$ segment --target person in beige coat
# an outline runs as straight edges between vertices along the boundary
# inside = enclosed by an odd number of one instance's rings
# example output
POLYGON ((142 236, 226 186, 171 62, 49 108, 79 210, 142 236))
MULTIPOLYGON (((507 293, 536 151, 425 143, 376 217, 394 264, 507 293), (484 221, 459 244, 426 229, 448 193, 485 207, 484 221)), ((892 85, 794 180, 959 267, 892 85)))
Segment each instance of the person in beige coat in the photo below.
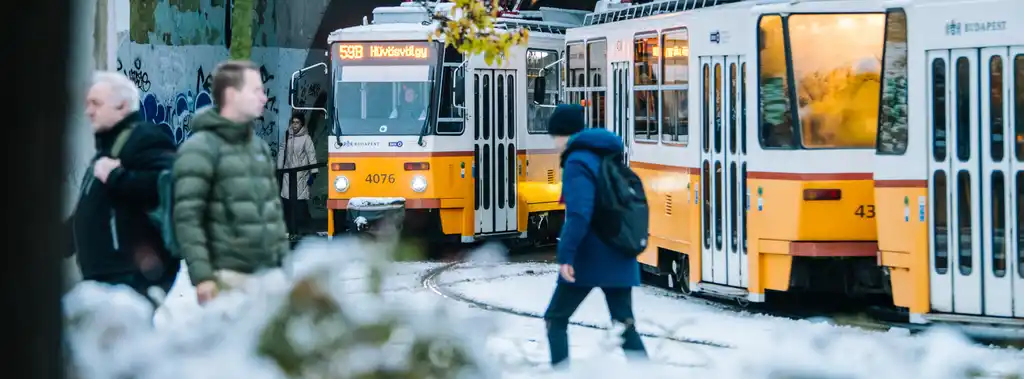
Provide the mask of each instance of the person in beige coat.
MULTIPOLYGON (((308 203, 310 196, 309 187, 313 181, 314 176, 319 172, 316 168, 312 170, 300 171, 296 173, 296 194, 294 200, 289 192, 290 187, 290 175, 284 174, 281 180, 281 196, 289 234, 298 234, 303 230, 308 229, 309 216, 308 203), (295 216, 293 220, 289 216, 293 208, 295 216)), ((312 139, 305 124, 303 114, 296 112, 291 117, 284 143, 278 154, 278 167, 282 169, 302 167, 317 163, 315 149, 312 139)))

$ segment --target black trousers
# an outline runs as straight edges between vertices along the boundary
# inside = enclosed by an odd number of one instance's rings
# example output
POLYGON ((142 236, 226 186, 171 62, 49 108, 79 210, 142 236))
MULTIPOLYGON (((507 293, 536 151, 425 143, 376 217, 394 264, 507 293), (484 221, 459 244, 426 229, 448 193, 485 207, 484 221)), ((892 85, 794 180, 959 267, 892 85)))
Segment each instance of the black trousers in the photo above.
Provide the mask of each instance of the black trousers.
MULTIPOLYGON (((549 304, 544 316, 546 323, 552 367, 568 359, 569 353, 569 345, 567 333, 567 329, 570 318, 593 289, 593 287, 585 287, 558 283, 549 304)), ((635 321, 632 309, 632 287, 622 288, 602 288, 612 320, 625 324, 626 328, 622 335, 624 339, 622 347, 627 353, 627 358, 646 358, 647 354, 643 343, 635 327, 635 321)))
POLYGON ((281 198, 286 226, 287 229, 290 234, 299 234, 307 232, 309 229, 310 218, 307 200, 294 200, 283 198, 281 198), (291 212, 292 212, 294 209, 294 219, 291 212))

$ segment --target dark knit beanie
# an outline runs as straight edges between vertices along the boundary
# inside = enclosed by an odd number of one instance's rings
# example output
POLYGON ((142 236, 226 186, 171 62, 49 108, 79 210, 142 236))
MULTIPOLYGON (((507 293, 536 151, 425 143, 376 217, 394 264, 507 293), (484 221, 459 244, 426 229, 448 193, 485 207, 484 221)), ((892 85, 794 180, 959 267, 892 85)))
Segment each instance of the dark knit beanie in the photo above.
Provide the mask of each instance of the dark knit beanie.
POLYGON ((569 136, 582 131, 585 127, 585 108, 576 104, 558 104, 549 119, 548 124, 548 131, 550 135, 557 136, 569 136))

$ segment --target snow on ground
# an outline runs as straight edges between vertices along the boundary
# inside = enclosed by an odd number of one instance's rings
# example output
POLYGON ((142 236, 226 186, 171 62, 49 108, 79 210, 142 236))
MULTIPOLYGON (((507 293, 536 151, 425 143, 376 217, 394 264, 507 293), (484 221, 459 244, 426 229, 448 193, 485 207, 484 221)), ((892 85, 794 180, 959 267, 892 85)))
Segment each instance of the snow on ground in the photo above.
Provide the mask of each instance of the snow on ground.
MULTIPOLYGON (((963 344, 955 335, 931 334, 924 338, 910 336, 897 330, 885 333, 803 320, 794 320, 758 314, 732 312, 701 302, 691 302, 666 295, 666 291, 643 286, 634 291, 634 308, 639 331, 718 342, 738 347, 734 350, 695 346, 669 341, 643 338, 653 359, 670 361, 675 364, 707 364, 705 369, 679 369, 672 367, 665 370, 684 372, 688 371, 713 372, 751 353, 768 356, 786 346, 798 351, 813 347, 819 355, 832 355, 831 359, 849 364, 846 370, 856 370, 863 364, 880 367, 896 366, 915 360, 911 355, 920 353, 922 343, 938 341, 965 350, 955 353, 961 356, 976 355, 993 364, 986 368, 999 372, 1011 369, 1010 365, 1024 366, 1024 352, 963 344), (886 355, 887 347, 898 347, 904 354, 886 355)), ((555 285, 557 265, 541 263, 522 263, 502 265, 462 265, 459 269, 440 274, 439 283, 452 282, 451 278, 482 278, 474 281, 463 280, 449 285, 451 290, 473 300, 537 314, 543 314, 555 285)), ((610 324, 603 294, 596 289, 582 304, 572 320, 593 324, 610 324)), ((594 344, 588 337, 579 336, 581 329, 570 335, 574 346, 594 344)), ((593 355, 591 351, 578 352, 570 350, 574 360, 593 355)), ((535 350, 547 352, 543 341, 535 350)), ((924 375, 919 377, 940 377, 924 375)))
MULTIPOLYGON (((634 291, 634 309, 642 332, 713 341, 737 347, 733 349, 714 348, 645 337, 652 364, 628 364, 609 332, 570 326, 571 372, 554 374, 543 368, 548 358, 546 331, 542 320, 485 311, 439 296, 421 285, 422 274, 440 263, 397 263, 384 276, 382 286, 385 300, 408 307, 439 302, 456 311, 452 317, 485 316, 497 324, 485 341, 481 352, 496 360, 505 378, 666 378, 685 377, 722 379, 791 378, 963 378, 965 371, 986 374, 976 377, 1003 377, 990 375, 1024 371, 1024 352, 980 347, 968 344, 953 333, 942 331, 911 337, 899 332, 881 333, 819 323, 724 311, 709 305, 663 296, 660 289, 640 288, 634 291)), ((487 263, 468 264, 439 275, 437 283, 475 300, 534 313, 542 313, 555 285, 555 265, 532 263, 497 265, 498 257, 490 256, 487 263)), ((172 341, 190 333, 201 336, 212 331, 196 331, 197 325, 223 321, 219 313, 230 307, 231 293, 205 307, 198 306, 185 268, 154 319, 157 335, 172 341)), ((354 262, 339 265, 337 261, 347 259, 333 249, 331 254, 301 256, 296 265, 285 268, 299 277, 316 267, 328 265, 336 270, 330 279, 333 288, 354 305, 367 293, 367 266, 354 262)), ((194 359, 183 359, 176 369, 191 365, 209 365, 201 370, 214 370, 201 377, 249 376, 277 378, 281 375, 265 370, 266 362, 222 358, 194 359)), ((602 295, 595 292, 583 303, 573 320, 603 325, 610 324, 602 295)), ((138 313, 127 293, 88 301, 82 293, 73 302, 79 306, 122 307, 132 314, 138 313)), ((264 286, 286 288, 281 276, 268 275, 259 282, 264 286)), ((175 349, 177 345, 163 342, 133 350, 175 349)), ((478 333, 471 321, 462 321, 461 333, 478 333)), ((228 323, 220 327, 243 333, 251 328, 228 323)), ((148 378, 177 377, 165 375, 138 376, 148 378)))

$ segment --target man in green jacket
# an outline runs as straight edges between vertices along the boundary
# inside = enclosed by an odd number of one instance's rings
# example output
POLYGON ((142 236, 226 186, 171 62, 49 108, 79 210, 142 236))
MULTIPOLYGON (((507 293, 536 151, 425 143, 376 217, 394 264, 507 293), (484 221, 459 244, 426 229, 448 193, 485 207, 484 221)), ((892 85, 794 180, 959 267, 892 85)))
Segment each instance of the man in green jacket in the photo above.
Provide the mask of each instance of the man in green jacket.
POLYGON ((253 121, 261 115, 267 100, 258 69, 251 62, 230 61, 219 64, 212 75, 214 106, 200 110, 191 122, 192 136, 181 145, 174 166, 174 227, 180 249, 187 263, 191 280, 196 287, 198 301, 202 304, 217 296, 220 289, 242 286, 249 276, 258 270, 280 266, 281 259, 289 250, 274 160, 266 142, 254 135, 253 121))

